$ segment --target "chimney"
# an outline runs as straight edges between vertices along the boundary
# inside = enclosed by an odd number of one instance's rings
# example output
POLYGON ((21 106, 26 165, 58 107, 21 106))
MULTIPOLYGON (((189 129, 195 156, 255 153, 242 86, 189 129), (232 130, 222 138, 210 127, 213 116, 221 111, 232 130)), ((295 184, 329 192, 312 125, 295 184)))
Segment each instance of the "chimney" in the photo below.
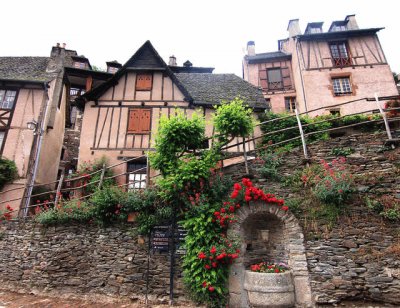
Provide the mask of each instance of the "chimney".
POLYGON ((176 57, 173 55, 169 57, 169 66, 177 66, 176 57))
POLYGON ((345 17, 345 21, 348 21, 347 26, 347 30, 355 30, 359 29, 357 22, 355 18, 355 14, 351 14, 353 15, 348 15, 345 17))
POLYGON ((299 19, 291 19, 293 20, 289 20, 289 22, 287 30, 289 33, 289 38, 291 38, 293 37, 301 34, 301 32, 299 24, 299 19))
POLYGON ((60 43, 56 43, 56 47, 59 48, 60 47, 60 43))
POLYGON ((65 49, 66 45, 66 43, 63 43, 62 46, 63 49, 65 49))
POLYGON ((253 41, 248 41, 247 46, 247 55, 252 56, 254 56, 256 54, 255 51, 255 42, 253 41))

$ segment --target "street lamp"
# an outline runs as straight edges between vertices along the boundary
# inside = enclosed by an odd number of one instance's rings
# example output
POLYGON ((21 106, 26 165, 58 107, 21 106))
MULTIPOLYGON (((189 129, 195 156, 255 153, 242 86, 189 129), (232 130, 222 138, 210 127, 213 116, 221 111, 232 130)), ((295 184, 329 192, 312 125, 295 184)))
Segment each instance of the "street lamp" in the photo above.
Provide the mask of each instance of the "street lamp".
POLYGON ((27 127, 28 129, 33 131, 35 136, 37 134, 41 135, 40 134, 41 128, 39 127, 39 123, 37 121, 33 120, 28 122, 27 123, 27 127))

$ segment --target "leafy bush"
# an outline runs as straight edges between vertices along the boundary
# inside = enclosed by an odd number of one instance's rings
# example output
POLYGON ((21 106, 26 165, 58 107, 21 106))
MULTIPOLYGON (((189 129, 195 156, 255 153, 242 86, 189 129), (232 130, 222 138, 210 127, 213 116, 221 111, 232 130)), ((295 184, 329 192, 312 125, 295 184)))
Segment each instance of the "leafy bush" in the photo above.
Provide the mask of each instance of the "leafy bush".
POLYGON ((35 221, 41 224, 46 225, 52 225, 63 224, 73 222, 88 222, 94 218, 94 209, 88 202, 76 200, 70 200, 61 203, 55 207, 51 208, 41 207, 36 207, 36 211, 35 221))
MULTIPOLYGON (((100 169, 101 170, 103 169, 103 165, 107 165, 107 158, 104 156, 92 162, 88 161, 83 162, 79 167, 77 172, 71 176, 71 178, 78 177, 82 177, 82 178, 74 182, 74 186, 80 186, 87 185, 81 189, 84 195, 88 195, 94 193, 98 188, 101 175, 100 169), (91 175, 90 174, 95 172, 100 171, 96 173, 91 175)), ((115 179, 104 179, 101 187, 109 187, 115 185, 115 179)), ((104 176, 104 178, 110 177, 114 175, 113 171, 110 169, 106 169, 104 176)))
POLYGON ((265 151, 261 156, 256 162, 256 163, 261 166, 258 168, 259 173, 265 178, 268 179, 272 179, 276 180, 281 178, 280 177, 278 171, 278 167, 282 164, 282 160, 281 156, 277 153, 270 151, 265 151))
POLYGON ((228 137, 233 138, 238 136, 243 137, 249 136, 253 131, 255 125, 255 121, 252 116, 252 110, 245 106, 244 102, 240 98, 236 98, 228 103, 223 103, 216 107, 216 111, 214 115, 213 121, 216 132, 223 139, 228 137))
POLYGON ((90 202, 94 208, 94 214, 97 220, 102 223, 107 224, 118 221, 126 221, 127 217, 127 212, 123 209, 123 205, 126 201, 126 193, 120 189, 116 187, 105 187, 101 190, 97 190, 94 194, 90 199, 90 202))
POLYGON ((376 212, 380 215, 389 220, 395 221, 400 220, 400 201, 395 196, 391 195, 384 195, 374 200, 367 198, 366 197, 365 202, 368 208, 375 211, 376 212))
POLYGON ((6 184, 13 181, 13 180, 17 178, 18 174, 18 171, 14 161, 1 157, 0 158, 0 188, 1 190, 4 186, 6 184))
POLYGON ((12 212, 14 211, 13 208, 12 209, 10 205, 7 205, 5 210, 4 211, 0 210, 0 221, 5 220, 11 220, 12 216, 12 212))

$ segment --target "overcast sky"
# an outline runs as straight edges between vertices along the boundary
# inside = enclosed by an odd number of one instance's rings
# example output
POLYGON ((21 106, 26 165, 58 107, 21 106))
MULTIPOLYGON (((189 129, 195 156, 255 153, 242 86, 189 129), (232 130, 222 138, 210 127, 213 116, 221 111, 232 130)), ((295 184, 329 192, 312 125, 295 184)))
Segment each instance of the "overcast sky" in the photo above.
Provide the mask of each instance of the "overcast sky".
POLYGON ((311 0, 260 1, 250 0, 211 0, 190 1, 170 0, 125 0, 100 1, 78 0, 57 1, 53 0, 2 0, 0 4, 2 37, 0 45, 0 56, 48 56, 52 46, 58 42, 67 44, 67 49, 73 49, 89 58, 91 64, 105 68, 105 61, 116 60, 123 64, 146 40, 150 40, 166 62, 171 54, 176 55, 179 66, 188 59, 196 66, 215 67, 215 73, 234 73, 242 77, 241 63, 247 41, 251 40, 255 41, 257 53, 277 50, 277 40, 287 37, 287 26, 290 19, 299 18, 302 32, 309 22, 324 21, 323 30, 327 31, 332 21, 344 19, 346 15, 355 14, 360 28, 386 27, 378 35, 392 71, 400 72, 399 13, 399 0, 337 0, 333 1, 311 0))

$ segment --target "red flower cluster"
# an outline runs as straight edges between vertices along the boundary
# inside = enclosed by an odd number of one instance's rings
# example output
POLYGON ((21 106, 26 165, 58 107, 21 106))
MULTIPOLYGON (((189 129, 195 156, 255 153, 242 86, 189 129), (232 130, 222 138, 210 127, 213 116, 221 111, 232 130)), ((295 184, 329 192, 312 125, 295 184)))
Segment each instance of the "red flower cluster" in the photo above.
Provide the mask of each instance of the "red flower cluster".
POLYGON ((11 220, 12 216, 13 208, 12 209, 10 205, 8 205, 7 204, 6 209, 2 214, 0 210, 0 221, 3 220, 11 220))
POLYGON ((217 268, 219 264, 219 263, 224 264, 230 264, 232 263, 234 259, 238 258, 240 250, 233 250, 232 245, 227 238, 226 240, 225 238, 225 243, 224 243, 228 250, 231 250, 231 252, 227 252, 224 248, 220 249, 220 251, 218 254, 218 249, 214 246, 211 248, 208 255, 202 251, 197 255, 199 259, 204 261, 204 268, 208 270, 212 268, 217 268))

